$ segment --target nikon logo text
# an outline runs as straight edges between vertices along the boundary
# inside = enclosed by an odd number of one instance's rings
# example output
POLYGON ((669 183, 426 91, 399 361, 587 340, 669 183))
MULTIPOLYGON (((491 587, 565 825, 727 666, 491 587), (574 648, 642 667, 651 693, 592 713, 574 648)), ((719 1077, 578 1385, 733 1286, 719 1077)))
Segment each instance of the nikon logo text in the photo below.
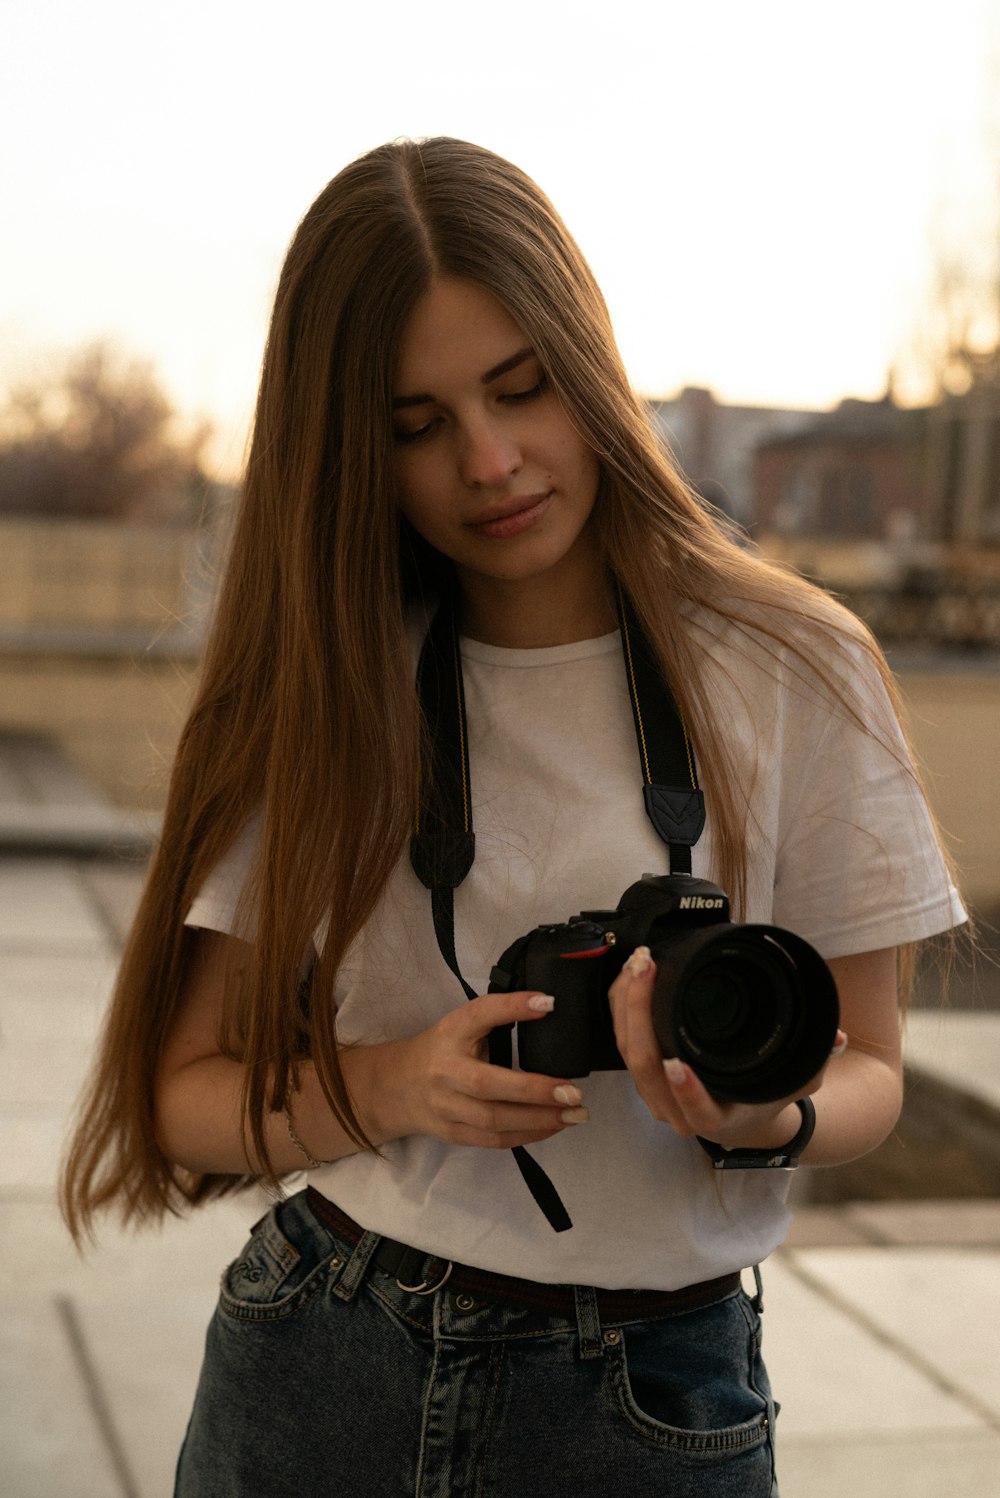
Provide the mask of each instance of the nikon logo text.
POLYGON ((679 908, 684 909, 708 910, 722 908, 724 904, 724 899, 698 896, 680 897, 679 908))

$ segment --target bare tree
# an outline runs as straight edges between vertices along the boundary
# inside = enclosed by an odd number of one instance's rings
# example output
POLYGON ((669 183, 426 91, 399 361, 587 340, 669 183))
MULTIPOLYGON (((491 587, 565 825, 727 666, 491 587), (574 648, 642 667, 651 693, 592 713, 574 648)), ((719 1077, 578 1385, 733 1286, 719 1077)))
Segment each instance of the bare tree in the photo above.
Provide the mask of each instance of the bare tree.
POLYGON ((975 387, 1000 387, 1000 25, 994 23, 987 41, 987 58, 984 63, 985 92, 980 141, 971 153, 978 185, 973 189, 968 173, 959 177, 965 187, 952 186, 930 230, 931 278, 927 298, 907 352, 900 360, 892 381, 916 387, 920 395, 933 403, 951 395, 962 395, 975 387))
POLYGON ((23 515, 121 519, 152 522, 187 522, 197 519, 211 487, 203 465, 203 452, 211 430, 203 423, 192 432, 180 433, 172 406, 148 363, 127 357, 101 341, 73 354, 53 379, 32 381, 13 389, 0 413, 0 512, 23 515))
MULTIPOLYGON (((1000 378, 1000 211, 995 212, 996 224, 983 224, 978 233, 971 232, 964 246, 948 243, 944 234, 937 236, 933 287, 917 342, 916 352, 933 399, 964 393, 976 385, 997 383, 1000 378)), ((1000 210, 1000 163, 998 159, 996 209, 1000 210)))

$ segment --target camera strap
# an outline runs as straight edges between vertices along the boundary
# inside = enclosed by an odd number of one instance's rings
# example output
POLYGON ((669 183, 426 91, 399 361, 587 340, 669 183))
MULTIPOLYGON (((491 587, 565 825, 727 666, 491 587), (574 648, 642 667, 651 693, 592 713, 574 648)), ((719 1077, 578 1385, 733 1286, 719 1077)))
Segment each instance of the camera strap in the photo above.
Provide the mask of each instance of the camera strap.
MULTIPOLYGON (((473 866, 475 850, 466 712, 458 630, 452 597, 444 596, 428 628, 417 670, 417 689, 423 714, 425 751, 418 808, 410 848, 411 863, 419 880, 430 891, 434 930, 441 954, 470 1001, 477 995, 461 974, 455 949, 454 892, 473 866)), ((704 798, 697 782, 693 750, 679 710, 632 605, 618 585, 617 608, 625 667, 643 777, 643 803, 651 824, 668 849, 670 873, 691 873, 691 848, 700 836, 705 823, 704 798)), ((555 1231, 564 1231, 573 1225, 551 1180, 523 1146, 511 1151, 530 1192, 555 1231)), ((509 1067, 512 1063, 511 1026, 496 1028, 489 1037, 490 1062, 509 1067)))
MULTIPOLYGON (((450 598, 440 604, 427 633, 417 670, 417 688, 423 712, 426 752, 418 810, 410 848, 411 863, 418 878, 430 890, 433 922, 440 953, 470 1001, 478 995, 461 974, 455 948, 454 891, 470 871, 475 855, 465 700, 457 625, 450 598)), ((515 1162, 532 1195, 555 1231, 566 1231, 573 1224, 551 1180, 523 1146, 512 1148, 515 1162)), ((512 1066, 512 1039, 510 1026, 493 1031, 488 1041, 491 1063, 512 1066)))
POLYGON ((659 837, 668 846, 670 874, 691 874, 691 849, 701 836, 705 822, 704 798, 697 782, 693 749, 676 702, 631 603, 626 598, 620 585, 616 585, 618 618, 632 710, 643 775, 643 796, 646 813, 659 837))
POLYGON ((425 751, 419 802, 410 848, 411 863, 418 878, 431 892, 434 929, 442 955, 470 999, 477 996, 459 972, 454 941, 454 889, 463 882, 474 862, 475 852, 464 688, 457 626, 450 601, 443 601, 433 618, 424 643, 417 670, 417 686, 423 717, 425 751))

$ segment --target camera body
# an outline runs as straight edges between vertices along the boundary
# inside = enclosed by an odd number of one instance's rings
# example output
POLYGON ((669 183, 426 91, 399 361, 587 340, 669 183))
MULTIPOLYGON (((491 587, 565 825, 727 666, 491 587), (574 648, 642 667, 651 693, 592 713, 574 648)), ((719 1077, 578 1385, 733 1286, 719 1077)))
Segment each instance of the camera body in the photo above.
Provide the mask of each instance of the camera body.
POLYGON ((653 1025, 662 1053, 687 1062, 716 1099, 760 1103, 791 1096, 809 1083, 822 1067, 833 1045, 839 1017, 836 986, 827 964, 807 941, 776 926, 731 923, 728 897, 715 884, 686 875, 647 876, 628 887, 615 910, 588 910, 564 923, 540 926, 508 946, 491 973, 490 992, 536 989, 556 997, 553 1013, 517 1026, 518 1060, 522 1069, 556 1076, 583 1077, 595 1071, 624 1069, 615 1041, 607 990, 636 946, 648 945, 657 966, 653 1000, 653 1025))

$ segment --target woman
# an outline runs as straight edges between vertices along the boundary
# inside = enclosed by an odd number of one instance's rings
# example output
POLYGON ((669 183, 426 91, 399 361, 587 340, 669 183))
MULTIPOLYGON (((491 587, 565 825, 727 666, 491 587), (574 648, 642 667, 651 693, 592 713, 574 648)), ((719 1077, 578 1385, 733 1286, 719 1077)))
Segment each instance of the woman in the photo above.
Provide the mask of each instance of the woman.
POLYGON ((162 840, 128 946, 100 1061, 65 1176, 66 1214, 77 1232, 109 1203, 135 1218, 307 1168, 312 1186, 275 1205, 226 1274, 177 1481, 179 1494, 773 1493, 772 1401, 759 1350, 759 1307, 736 1279, 782 1240, 787 1169, 712 1169, 798 1155, 815 1112, 808 1163, 838 1163, 877 1145, 901 1106, 896 950, 962 920, 898 724, 890 678, 871 637, 823 594, 733 545, 672 469, 623 373, 603 301, 577 248, 540 190, 511 164, 461 141, 383 146, 340 172, 305 216, 284 263, 266 352, 244 494, 198 698, 179 747, 162 840), (684 1062, 663 1057, 651 1020, 656 965, 642 942, 610 988, 616 1041, 627 1068, 578 1079, 493 1064, 487 1039, 509 1024, 538 1025, 554 1001, 533 989, 487 993, 492 965, 517 936, 585 909, 610 907, 643 872, 667 873, 668 852, 647 818, 618 620, 626 607, 674 699, 709 812, 692 871, 728 892, 738 921, 777 922, 811 941, 829 961, 841 1000, 834 1056, 813 1080, 767 1102, 719 1101, 684 1062), (406 858, 412 831, 442 790, 428 775, 444 730, 422 722, 414 665, 439 600, 455 611, 467 721, 465 784, 477 841, 446 921, 406 858))

